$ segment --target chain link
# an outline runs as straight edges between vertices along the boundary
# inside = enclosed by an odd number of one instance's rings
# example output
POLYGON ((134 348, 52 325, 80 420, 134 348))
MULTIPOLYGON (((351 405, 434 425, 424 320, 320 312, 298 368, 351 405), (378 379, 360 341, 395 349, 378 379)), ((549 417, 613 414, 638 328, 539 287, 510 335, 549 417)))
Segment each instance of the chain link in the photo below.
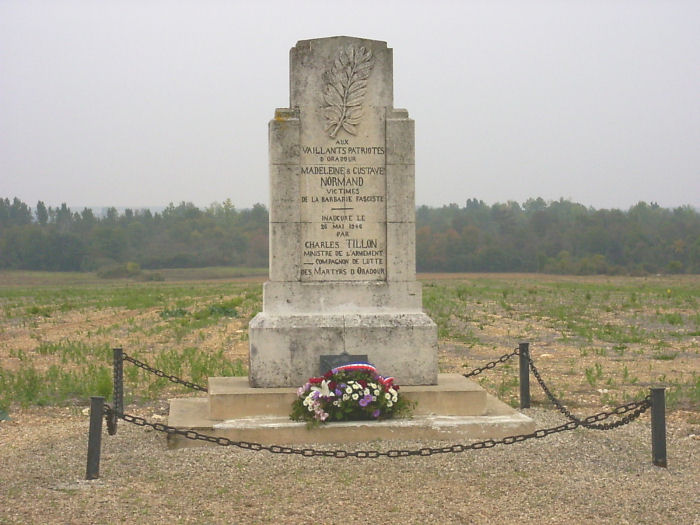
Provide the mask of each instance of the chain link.
MULTIPOLYGON (((242 441, 235 441, 225 437, 220 437, 203 434, 193 430, 180 429, 160 423, 152 423, 141 417, 128 414, 120 414, 115 415, 125 421, 141 427, 149 427, 157 431, 166 433, 170 435, 180 435, 187 439, 198 441, 203 441, 222 446, 232 446, 246 450, 259 451, 266 451, 273 454, 280 454, 299 455, 305 457, 313 457, 354 458, 367 459, 385 457, 393 458, 415 456, 429 456, 447 453, 459 453, 471 450, 477 450, 522 442, 531 439, 538 439, 543 438, 551 434, 576 429, 580 424, 571 421, 555 427, 538 430, 532 433, 505 437, 500 439, 490 439, 467 444, 455 444, 442 447, 425 447, 417 449, 405 449, 384 451, 368 450, 349 451, 345 450, 318 450, 310 448, 296 448, 242 441)), ((112 411, 111 407, 105 406, 105 414, 112 411)))
POLYGON ((174 383, 179 384, 192 389, 204 392, 209 390, 205 387, 182 379, 174 375, 166 374, 166 373, 136 359, 123 352, 123 360, 130 362, 136 366, 156 375, 156 376, 164 378, 174 383))
MULTIPOLYGON (((527 354, 530 369, 546 395, 555 406, 569 421, 558 426, 537 430, 533 433, 515 435, 497 439, 489 439, 467 444, 455 444, 438 448, 425 447, 417 449, 405 449, 384 451, 368 450, 351 451, 343 450, 318 450, 310 448, 296 448, 242 441, 235 441, 228 438, 208 435, 192 430, 181 429, 160 423, 152 423, 141 417, 124 413, 105 403, 104 412, 110 434, 112 429, 116 429, 116 419, 122 419, 137 426, 146 427, 172 435, 178 435, 190 440, 203 441, 222 446, 232 446, 247 450, 264 451, 274 454, 294 454, 306 457, 358 458, 362 459, 384 457, 394 458, 413 456, 428 456, 447 453, 460 453, 470 450, 477 450, 522 442, 531 439, 542 439, 552 434, 576 429, 580 426, 585 428, 599 430, 610 430, 625 425, 636 419, 652 406, 650 395, 642 400, 621 405, 610 411, 597 413, 582 419, 575 416, 551 393, 529 355, 527 354), (611 416, 627 414, 613 423, 596 423, 607 419, 611 416)), ((208 391, 204 387, 165 373, 131 357, 124 353, 123 360, 158 376, 199 391, 208 391)), ((498 359, 463 375, 467 377, 472 377, 507 361, 514 356, 519 355, 520 351, 517 347, 512 353, 505 354, 498 359)))
POLYGON ((475 369, 467 373, 462 375, 467 378, 475 376, 487 370, 495 368, 498 365, 504 363, 514 356, 519 355, 519 348, 516 348, 512 353, 506 354, 502 356, 497 360, 490 362, 483 366, 475 369))
POLYGON ((603 412, 581 419, 570 412, 554 395, 550 390, 542 378, 536 366, 528 354, 527 356, 529 367, 540 386, 548 398, 561 413, 569 420, 577 423, 584 428, 596 430, 610 430, 625 425, 638 417, 651 407, 651 399, 650 395, 646 396, 643 400, 631 402, 617 407, 613 410, 608 412, 603 412), (629 413, 629 414, 614 422, 606 423, 596 423, 607 419, 613 415, 620 415, 629 413))
MULTIPOLYGON (((478 450, 519 443, 532 439, 541 439, 553 434, 576 429, 583 425, 583 421, 604 419, 615 413, 623 413, 628 411, 626 404, 609 413, 604 412, 590 416, 584 420, 572 420, 558 426, 540 429, 528 434, 513 435, 498 439, 489 439, 467 444, 454 444, 441 447, 426 447, 415 449, 395 449, 387 451, 365 450, 354 451, 342 450, 318 450, 311 448, 297 448, 243 441, 235 441, 225 437, 220 437, 203 434, 194 430, 181 429, 160 423, 152 423, 141 417, 123 413, 115 413, 114 416, 140 427, 149 427, 157 431, 173 435, 178 435, 194 441, 203 441, 221 446, 231 446, 247 450, 258 451, 266 451, 273 454, 299 455, 305 457, 359 458, 364 459, 383 457, 394 458, 414 456, 429 456, 448 453, 460 453, 471 450, 478 450)), ((643 411, 626 416, 624 422, 616 422, 615 427, 631 422, 649 407, 645 406, 643 411)), ((113 409, 105 404, 105 415, 112 415, 113 409)))
MULTIPOLYGON (((610 430, 624 425, 641 416, 651 405, 651 400, 650 395, 640 401, 635 401, 618 407, 612 411, 608 412, 603 412, 581 419, 573 414, 555 397, 542 378, 528 352, 525 354, 527 358, 529 367, 537 381, 549 399, 560 412, 571 421, 585 428, 596 430, 610 430), (604 423, 597 423, 615 415, 622 415, 627 413, 627 415, 614 422, 604 423)), ((463 377, 473 377, 487 370, 495 368, 498 365, 507 361, 514 356, 520 354, 520 349, 516 348, 513 352, 503 355, 498 359, 464 374, 463 377)))

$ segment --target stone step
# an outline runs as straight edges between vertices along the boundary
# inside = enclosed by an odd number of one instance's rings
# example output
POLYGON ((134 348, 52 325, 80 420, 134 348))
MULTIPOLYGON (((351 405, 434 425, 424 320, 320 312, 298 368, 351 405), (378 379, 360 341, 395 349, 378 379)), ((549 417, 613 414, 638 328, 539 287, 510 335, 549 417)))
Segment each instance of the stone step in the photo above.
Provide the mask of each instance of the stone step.
MULTIPOLYGON (((209 418, 213 420, 222 420, 244 418, 255 416, 276 416, 285 417, 289 415, 291 405, 296 397, 296 388, 251 388, 246 377, 210 377, 209 382, 209 418)), ((438 374, 438 385, 418 386, 402 386, 399 393, 407 399, 417 403, 414 413, 417 416, 437 415, 448 416, 473 416, 484 415, 486 408, 486 392, 476 383, 468 380, 459 374, 438 374)))
MULTIPOLYGON (((178 428, 195 430, 207 434, 239 441, 249 441, 267 444, 354 443, 378 439, 425 440, 454 440, 494 438, 527 433, 534 431, 533 421, 485 392, 480 386, 458 374, 440 374, 438 385, 402 387, 400 391, 406 398, 418 402, 412 418, 377 421, 335 422, 308 429, 306 423, 289 421, 289 413, 297 392, 292 388, 250 388, 245 378, 209 378, 210 397, 171 399, 170 404, 169 424, 178 428)), ((181 436, 168 435, 168 445, 173 448, 202 445, 206 442, 189 440, 181 436)))
MULTIPOLYGON (((206 434, 238 441, 283 445, 348 443, 359 443, 377 440, 397 440, 418 441, 433 440, 463 442, 467 440, 497 438, 534 432, 534 423, 532 419, 515 411, 491 395, 486 395, 486 414, 479 416, 452 416, 430 415, 416 416, 412 418, 377 421, 336 422, 308 428, 306 423, 292 421, 283 416, 263 416, 217 421, 206 418, 208 404, 206 398, 184 398, 171 400, 170 425, 180 428, 193 429, 206 434)), ((210 444, 203 441, 194 441, 178 435, 168 435, 168 448, 193 447, 210 444)))

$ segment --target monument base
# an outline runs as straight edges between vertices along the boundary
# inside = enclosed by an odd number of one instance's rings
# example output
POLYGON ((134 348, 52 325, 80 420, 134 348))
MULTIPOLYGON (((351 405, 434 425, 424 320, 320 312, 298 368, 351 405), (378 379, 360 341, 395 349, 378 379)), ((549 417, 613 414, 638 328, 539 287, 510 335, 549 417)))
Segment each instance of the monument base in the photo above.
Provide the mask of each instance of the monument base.
POLYGON ((399 385, 437 385, 437 329, 435 323, 423 312, 280 315, 261 312, 249 323, 250 352, 249 377, 250 387, 297 387, 302 385, 311 377, 320 375, 320 356, 332 354, 366 354, 369 360, 382 375, 394 377, 399 385))
MULTIPOLYGON (((423 440, 454 440, 500 438, 534 431, 534 422, 487 393, 477 384, 458 374, 439 374, 438 385, 405 387, 401 388, 401 394, 417 403, 413 418, 378 421, 365 421, 330 423, 311 429, 303 422, 293 422, 288 417, 295 394, 294 388, 252 388, 246 384, 245 378, 209 378, 209 398, 183 398, 170 400, 169 425, 239 441, 250 441, 265 444, 355 443, 378 439, 423 440)), ((202 441, 193 441, 177 435, 168 435, 168 447, 175 448, 207 444, 202 441)))

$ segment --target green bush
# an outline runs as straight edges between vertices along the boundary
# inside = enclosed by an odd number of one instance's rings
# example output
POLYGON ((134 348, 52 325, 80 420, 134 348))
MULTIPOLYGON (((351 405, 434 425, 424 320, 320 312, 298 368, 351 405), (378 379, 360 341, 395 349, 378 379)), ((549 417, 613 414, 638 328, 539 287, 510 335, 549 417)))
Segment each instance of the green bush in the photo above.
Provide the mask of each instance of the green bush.
POLYGON ((97 276, 104 279, 125 278, 131 278, 139 276, 141 273, 140 264, 133 262, 129 262, 125 263, 120 263, 100 268, 97 272, 97 276))

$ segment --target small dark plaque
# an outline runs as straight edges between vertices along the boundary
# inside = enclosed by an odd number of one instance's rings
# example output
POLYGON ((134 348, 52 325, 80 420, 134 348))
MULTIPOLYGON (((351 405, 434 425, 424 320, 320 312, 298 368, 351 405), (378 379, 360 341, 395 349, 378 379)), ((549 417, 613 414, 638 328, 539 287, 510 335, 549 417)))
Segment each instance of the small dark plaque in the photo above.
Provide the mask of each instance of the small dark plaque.
POLYGON ((322 375, 334 368, 351 363, 364 362, 368 362, 368 355, 366 354, 353 355, 347 353, 332 355, 320 355, 320 374, 322 375))

